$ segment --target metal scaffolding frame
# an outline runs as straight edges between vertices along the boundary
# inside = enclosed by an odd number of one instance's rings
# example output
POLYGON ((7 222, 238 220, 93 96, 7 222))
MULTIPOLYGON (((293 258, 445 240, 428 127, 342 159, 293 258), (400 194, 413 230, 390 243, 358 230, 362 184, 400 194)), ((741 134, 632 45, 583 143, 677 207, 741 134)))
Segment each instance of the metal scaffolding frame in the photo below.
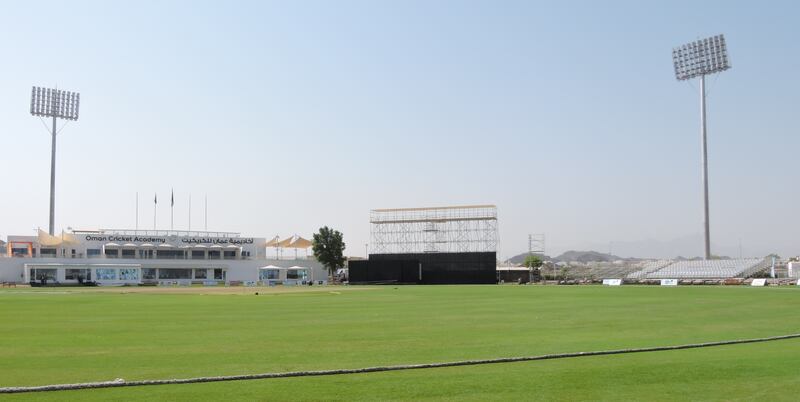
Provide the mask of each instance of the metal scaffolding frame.
POLYGON ((541 233, 536 234, 529 234, 528 237, 529 251, 529 255, 538 255, 543 258, 545 255, 545 234, 541 233))
POLYGON ((371 235, 371 254, 397 254, 455 252, 497 252, 497 213, 495 205, 473 205, 471 206, 454 206, 422 208, 376 209, 370 211, 371 235))

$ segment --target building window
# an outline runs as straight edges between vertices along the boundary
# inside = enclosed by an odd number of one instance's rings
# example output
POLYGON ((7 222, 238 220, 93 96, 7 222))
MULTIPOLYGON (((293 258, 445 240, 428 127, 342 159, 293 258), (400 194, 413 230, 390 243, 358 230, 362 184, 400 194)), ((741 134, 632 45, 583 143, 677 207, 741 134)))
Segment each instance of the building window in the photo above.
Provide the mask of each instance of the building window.
POLYGON ((194 250, 192 251, 191 252, 191 258, 194 259, 205 259, 205 251, 201 250, 194 250))
POLYGON ((139 252, 140 258, 145 259, 152 259, 153 257, 153 250, 139 250, 139 252))
POLYGON ((192 269, 166 269, 162 268, 158 270, 159 279, 192 279, 192 269))
POLYGON ((304 270, 287 270, 287 279, 292 279, 305 280, 307 277, 306 271, 304 270))
POLYGON ((220 259, 220 251, 216 250, 210 251, 212 250, 208 251, 208 259, 220 259))
POLYGON ((224 259, 235 259, 236 257, 236 251, 224 251, 224 259))
POLYGON ((139 274, 137 269, 133 268, 123 268, 119 270, 119 280, 134 281, 138 281, 139 277, 139 274))
POLYGON ((158 250, 156 256, 157 259, 185 259, 185 254, 183 250, 158 250))
POLYGON ((56 269, 39 269, 31 268, 30 271, 30 279, 33 281, 44 281, 42 280, 51 281, 56 281, 56 269))
POLYGON ((43 248, 41 249, 40 250, 40 256, 42 257, 46 257, 53 258, 57 257, 57 250, 54 248, 43 248))
POLYGON ((225 271, 222 269, 214 269, 214 279, 217 280, 225 280, 225 271))
POLYGON ((28 249, 26 248, 12 248, 12 256, 17 257, 27 257, 28 255, 28 249))
POLYGON ((260 270, 259 275, 259 279, 263 281, 268 280, 278 280, 279 278, 279 270, 275 269, 263 269, 265 270, 260 270))
POLYGON ((68 280, 87 281, 91 281, 91 269, 65 269, 65 279, 68 280))
POLYGON ((156 269, 154 268, 142 268, 142 278, 145 280, 155 280, 156 278, 156 269))
POLYGON ((122 258, 127 258, 134 259, 135 257, 136 250, 132 249, 123 249, 122 252, 122 258))
POLYGON ((116 269, 104 268, 99 268, 101 269, 96 269, 96 276, 97 280, 116 280, 117 278, 117 271, 116 269))

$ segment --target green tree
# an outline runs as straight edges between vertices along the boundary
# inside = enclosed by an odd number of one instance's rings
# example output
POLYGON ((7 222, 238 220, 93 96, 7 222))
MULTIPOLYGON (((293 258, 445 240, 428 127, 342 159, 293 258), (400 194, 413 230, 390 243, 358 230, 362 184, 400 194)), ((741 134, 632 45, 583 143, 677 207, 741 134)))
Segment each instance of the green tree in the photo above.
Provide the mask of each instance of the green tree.
POLYGON ((345 260, 343 253, 345 246, 342 233, 336 230, 324 226, 320 228, 318 233, 313 234, 312 248, 314 256, 321 264, 327 268, 329 275, 333 275, 334 271, 338 268, 343 267, 345 260))
POLYGON ((525 259, 524 264, 526 267, 531 268, 538 268, 542 266, 543 265, 543 261, 540 256, 536 255, 528 255, 525 259))

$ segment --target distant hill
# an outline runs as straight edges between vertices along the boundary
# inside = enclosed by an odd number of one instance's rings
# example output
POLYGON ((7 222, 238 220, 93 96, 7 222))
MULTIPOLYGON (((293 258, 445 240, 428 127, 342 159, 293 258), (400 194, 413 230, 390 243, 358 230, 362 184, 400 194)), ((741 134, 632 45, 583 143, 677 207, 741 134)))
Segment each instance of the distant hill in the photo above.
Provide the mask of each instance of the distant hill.
MULTIPOLYGON (((673 259, 680 261, 697 261, 705 259, 702 257, 695 257, 689 258, 681 256, 679 256, 673 259)), ((715 256, 713 254, 711 259, 725 260, 732 259, 732 257, 726 256, 715 256)))
MULTIPOLYGON (((670 259, 680 255, 687 259, 693 259, 703 254, 704 235, 699 233, 666 240, 646 239, 631 241, 623 241, 615 240, 611 242, 589 242, 576 244, 572 247, 583 250, 607 250, 611 247, 613 253, 624 256, 643 259, 670 259)), ((740 247, 735 245, 712 243, 711 247, 715 255, 724 256, 724 255, 737 256, 741 253, 740 247)), ((754 244, 745 250, 744 256, 763 256, 774 251, 754 244)))
MULTIPOLYGON (((513 257, 508 260, 510 263, 515 264, 524 264, 525 258, 530 254, 526 252, 521 254, 520 254, 513 257)), ((543 258, 544 261, 548 261, 552 260, 550 256, 545 255, 543 258)))
MULTIPOLYGON (((621 257, 616 255, 592 251, 585 251, 569 250, 555 257, 545 255, 543 261, 566 262, 576 261, 584 263, 593 262, 611 262, 620 260, 627 261, 640 261, 644 258, 630 257, 621 257)), ((526 252, 517 255, 508 260, 513 264, 524 264, 525 259, 529 254, 526 252)), ((670 258, 680 261, 685 261, 702 260, 702 257, 686 257, 680 256, 670 258)), ((721 256, 713 256, 713 259, 730 259, 731 257, 723 255, 721 256)))
POLYGON ((619 260, 625 260, 625 258, 610 254, 593 251, 580 251, 570 250, 554 258, 555 261, 562 262, 577 261, 585 263, 588 262, 611 262, 619 260))
MULTIPOLYGON (((567 262, 571 261, 588 262, 610 262, 620 260, 628 260, 628 259, 614 255, 592 251, 580 251, 570 250, 556 257, 544 256, 544 261, 567 262)), ((528 254, 527 252, 512 257, 509 261, 514 264, 523 264, 528 254)))

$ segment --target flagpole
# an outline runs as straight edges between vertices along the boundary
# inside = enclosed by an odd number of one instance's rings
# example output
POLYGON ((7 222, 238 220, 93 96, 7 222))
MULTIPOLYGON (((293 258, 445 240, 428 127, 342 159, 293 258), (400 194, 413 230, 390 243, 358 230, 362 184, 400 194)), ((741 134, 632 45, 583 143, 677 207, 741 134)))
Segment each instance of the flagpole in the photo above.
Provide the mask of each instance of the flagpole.
POLYGON ((136 215, 135 213, 136 218, 135 227, 138 232, 139 214, 139 203, 138 192, 136 192, 136 215))
POLYGON ((188 230, 191 231, 191 195, 190 193, 189 198, 189 217, 188 230))
POLYGON ((155 194, 154 199, 154 232, 156 229, 156 223, 157 205, 157 194, 155 194))
POLYGON ((174 190, 175 189, 171 190, 171 224, 170 229, 171 231, 174 230, 174 190))
POLYGON ((205 196, 204 219, 204 230, 207 232, 207 194, 205 196))

